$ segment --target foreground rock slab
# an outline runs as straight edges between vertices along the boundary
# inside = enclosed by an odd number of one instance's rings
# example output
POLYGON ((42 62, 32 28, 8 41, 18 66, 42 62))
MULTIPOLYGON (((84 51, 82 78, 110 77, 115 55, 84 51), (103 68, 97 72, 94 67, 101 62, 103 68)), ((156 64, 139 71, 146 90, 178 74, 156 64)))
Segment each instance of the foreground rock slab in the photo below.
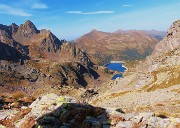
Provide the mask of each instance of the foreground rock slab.
MULTIPOLYGON (((51 93, 53 94, 48 94, 38 98, 27 108, 22 108, 16 113, 6 116, 8 117, 0 119, 0 124, 2 124, 1 128, 178 128, 180 123, 180 118, 175 118, 170 117, 156 116, 153 112, 141 113, 124 113, 122 110, 114 108, 105 108, 95 107, 91 105, 82 102, 78 100, 71 97, 65 96, 61 96, 51 93)), ((1 110, 0 115, 4 114, 1 110)))

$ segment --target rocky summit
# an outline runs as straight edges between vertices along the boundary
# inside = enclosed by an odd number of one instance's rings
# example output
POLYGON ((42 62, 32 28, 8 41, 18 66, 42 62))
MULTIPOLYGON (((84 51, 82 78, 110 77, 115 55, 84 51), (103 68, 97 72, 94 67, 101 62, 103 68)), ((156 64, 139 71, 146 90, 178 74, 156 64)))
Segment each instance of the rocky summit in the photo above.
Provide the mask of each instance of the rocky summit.
POLYGON ((67 94, 68 93, 73 95, 80 96, 82 91, 79 90, 80 93, 74 93, 73 91, 80 88, 85 88, 94 87, 94 83, 98 84, 106 82, 112 74, 103 71, 107 68, 100 69, 92 63, 88 56, 85 52, 78 48, 73 44, 71 44, 64 40, 59 40, 51 31, 43 29, 39 31, 34 24, 29 20, 19 26, 14 23, 8 26, 0 24, 0 92, 7 93, 23 93, 29 96, 36 96, 50 91, 55 92, 59 92, 63 94, 67 94))

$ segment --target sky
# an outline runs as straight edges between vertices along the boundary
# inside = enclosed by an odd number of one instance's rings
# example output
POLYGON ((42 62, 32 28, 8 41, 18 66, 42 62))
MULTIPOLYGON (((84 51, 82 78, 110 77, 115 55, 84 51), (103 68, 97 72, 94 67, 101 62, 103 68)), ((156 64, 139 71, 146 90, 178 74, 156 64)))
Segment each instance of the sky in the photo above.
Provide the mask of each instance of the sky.
POLYGON ((180 0, 0 0, 0 24, 10 25, 11 23, 15 23, 18 25, 23 24, 27 20, 31 20, 35 24, 38 29, 46 29, 50 30, 60 39, 73 40, 85 34, 94 29, 101 31, 109 32, 113 32, 119 29, 127 30, 131 29, 146 30, 155 30, 166 31, 174 21, 180 19, 180 0))

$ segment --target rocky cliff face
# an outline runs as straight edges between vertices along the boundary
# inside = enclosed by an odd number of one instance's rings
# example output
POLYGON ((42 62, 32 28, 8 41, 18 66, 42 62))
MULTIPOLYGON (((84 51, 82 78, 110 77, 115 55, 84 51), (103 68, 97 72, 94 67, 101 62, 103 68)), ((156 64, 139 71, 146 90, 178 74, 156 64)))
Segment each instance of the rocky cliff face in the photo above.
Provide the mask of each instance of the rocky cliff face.
MULTIPOLYGON (((14 32, 16 32, 18 28, 19 27, 15 24, 13 24, 9 26, 3 25, 1 23, 0 28, 0 42, 1 42, 5 45, 7 45, 13 49, 17 50, 18 53, 19 51, 22 55, 23 56, 27 56, 28 52, 29 52, 27 47, 18 42, 15 41, 12 36, 14 32)), ((4 54, 9 54, 9 55, 11 54, 12 56, 12 53, 10 53, 7 51, 8 52, 3 51, 4 54)), ((11 59, 13 59, 12 57, 11 59)))
POLYGON ((89 33, 83 36, 76 40, 76 45, 87 52, 88 53, 95 58, 95 62, 102 64, 107 63, 111 60, 119 60, 132 61, 142 59, 149 55, 151 53, 155 46, 158 41, 156 38, 147 34, 143 31, 138 30, 120 31, 119 31, 112 33, 103 32, 95 30, 94 30, 89 33))
POLYGON ((62 42, 55 36, 49 31, 44 29, 42 30, 37 30, 36 26, 30 21, 29 20, 24 23, 25 24, 20 25, 17 30, 13 32, 12 36, 16 42, 18 42, 24 45, 27 45, 31 47, 31 49, 36 50, 33 52, 57 52, 62 44, 62 42))
POLYGON ((34 35, 38 33, 38 31, 34 24, 30 21, 29 20, 27 21, 23 24, 20 25, 20 27, 18 27, 17 31, 14 31, 13 36, 14 38, 17 42, 24 43, 30 40, 34 37, 34 35))
POLYGON ((15 48, 8 45, 4 43, 0 42, 0 60, 4 60, 16 62, 23 60, 27 57, 23 56, 23 54, 22 54, 16 49, 15 48))
POLYGON ((118 107, 123 108, 127 111, 135 111, 139 112, 152 111, 163 114, 167 116, 173 116, 180 117, 178 110, 179 110, 179 104, 180 98, 179 100, 180 76, 179 72, 180 70, 180 21, 176 21, 170 28, 166 37, 160 42, 156 45, 154 50, 150 56, 146 58, 146 60, 139 63, 139 64, 133 72, 128 71, 122 79, 117 79, 111 82, 106 87, 110 89, 104 93, 103 91, 103 96, 99 96, 99 99, 95 99, 91 102, 100 106, 118 107))

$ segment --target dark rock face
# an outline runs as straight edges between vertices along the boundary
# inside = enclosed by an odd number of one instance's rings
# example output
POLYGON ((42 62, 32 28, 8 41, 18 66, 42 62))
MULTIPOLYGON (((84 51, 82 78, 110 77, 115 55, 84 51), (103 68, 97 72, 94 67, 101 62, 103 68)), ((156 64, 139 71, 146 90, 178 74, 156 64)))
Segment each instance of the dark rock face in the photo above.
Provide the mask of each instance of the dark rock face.
POLYGON ((4 60, 16 62, 20 61, 25 59, 27 57, 24 56, 16 49, 15 48, 1 42, 0 43, 0 60, 4 60))
POLYGON ((12 33, 16 33, 19 27, 19 26, 14 23, 13 22, 10 26, 12 31, 12 33))
POLYGON ((71 59, 71 60, 75 59, 84 64, 85 65, 93 66, 92 65, 92 63, 86 53, 82 51, 82 50, 78 48, 73 44, 68 43, 64 43, 61 47, 61 51, 60 49, 59 53, 61 57, 66 56, 66 58, 71 59))
POLYGON ((12 45, 12 44, 14 41, 12 37, 12 32, 11 27, 4 25, 0 24, 0 41, 7 44, 12 45))

